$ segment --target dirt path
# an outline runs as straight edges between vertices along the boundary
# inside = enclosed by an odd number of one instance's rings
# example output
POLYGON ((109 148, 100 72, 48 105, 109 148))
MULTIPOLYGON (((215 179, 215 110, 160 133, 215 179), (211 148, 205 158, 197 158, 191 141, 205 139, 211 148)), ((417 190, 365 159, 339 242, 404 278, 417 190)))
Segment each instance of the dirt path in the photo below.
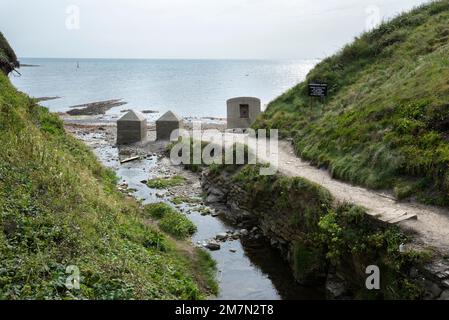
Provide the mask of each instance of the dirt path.
MULTIPOLYGON (((342 202, 347 202, 355 204, 365 208, 367 213, 385 222, 399 224, 403 227, 415 232, 419 235, 417 240, 427 246, 435 247, 441 252, 449 252, 449 210, 421 204, 414 202, 397 202, 392 195, 371 190, 333 179, 327 170, 317 168, 297 157, 290 142, 284 141, 279 141, 278 146, 278 170, 281 174, 292 177, 301 177, 318 184, 329 190, 337 201, 342 202)), ((242 142, 244 135, 234 135, 234 139, 237 139, 242 142)), ((261 158, 262 162, 270 162, 268 155, 261 158)))
MULTIPOLYGON (((396 223, 403 227, 415 232, 418 234, 417 240, 427 246, 432 246, 444 253, 449 253, 449 210, 421 204, 414 202, 397 202, 392 195, 371 190, 333 179, 326 170, 319 169, 302 160, 295 155, 293 148, 290 142, 286 141, 279 141, 278 148, 278 169, 281 174, 292 177, 296 176, 305 178, 310 181, 314 182, 329 190, 337 201, 353 203, 365 208, 368 214, 374 216, 380 220, 391 223, 396 223)), ((244 143, 247 136, 240 134, 235 134, 231 136, 225 135, 239 142, 244 143)), ((269 157, 267 156, 261 158, 263 162, 269 162, 269 157)), ((112 130, 109 126, 104 126, 108 130, 112 130)), ((95 131, 95 124, 92 129, 95 131)), ((111 132, 110 136, 115 136, 111 132)))

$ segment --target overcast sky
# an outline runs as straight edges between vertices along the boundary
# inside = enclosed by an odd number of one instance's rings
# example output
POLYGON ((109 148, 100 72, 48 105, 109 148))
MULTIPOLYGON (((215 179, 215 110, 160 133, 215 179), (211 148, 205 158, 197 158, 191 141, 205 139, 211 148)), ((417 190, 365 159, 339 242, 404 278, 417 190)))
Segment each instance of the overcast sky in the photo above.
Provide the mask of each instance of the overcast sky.
POLYGON ((125 58, 159 58, 294 59, 322 58, 334 52, 374 23, 427 1, 419 0, 219 0, 37 0, 0 0, 0 28, 20 57, 125 58))

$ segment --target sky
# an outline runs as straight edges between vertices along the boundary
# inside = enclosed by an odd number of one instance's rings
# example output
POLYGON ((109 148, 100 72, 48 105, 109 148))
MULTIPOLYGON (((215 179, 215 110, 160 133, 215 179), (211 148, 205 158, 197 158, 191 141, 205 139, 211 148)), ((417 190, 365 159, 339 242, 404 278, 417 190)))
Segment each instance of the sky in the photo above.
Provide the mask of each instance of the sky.
POLYGON ((358 35, 382 21, 427 1, 419 0, 206 0, 0 0, 0 29, 7 38, 19 57, 86 58, 125 58, 210 59, 321 59, 335 52, 358 35))

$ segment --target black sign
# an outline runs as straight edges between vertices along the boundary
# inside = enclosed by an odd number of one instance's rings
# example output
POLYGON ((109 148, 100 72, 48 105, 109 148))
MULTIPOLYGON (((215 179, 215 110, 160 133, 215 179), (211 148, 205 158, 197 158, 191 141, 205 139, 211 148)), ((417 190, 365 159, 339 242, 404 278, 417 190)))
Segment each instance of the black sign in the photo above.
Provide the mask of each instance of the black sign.
POLYGON ((316 97, 326 97, 327 95, 327 91, 328 85, 324 83, 310 83, 309 86, 309 96, 316 97))

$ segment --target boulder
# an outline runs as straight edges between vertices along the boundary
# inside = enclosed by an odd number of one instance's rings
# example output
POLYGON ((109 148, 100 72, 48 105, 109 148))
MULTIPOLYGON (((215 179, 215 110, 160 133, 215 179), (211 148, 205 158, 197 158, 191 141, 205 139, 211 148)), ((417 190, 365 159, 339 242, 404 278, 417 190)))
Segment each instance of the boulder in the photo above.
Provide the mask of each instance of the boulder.
POLYGON ((214 241, 211 241, 209 242, 204 246, 208 249, 212 251, 216 251, 221 249, 220 243, 219 245, 218 243, 214 241))

